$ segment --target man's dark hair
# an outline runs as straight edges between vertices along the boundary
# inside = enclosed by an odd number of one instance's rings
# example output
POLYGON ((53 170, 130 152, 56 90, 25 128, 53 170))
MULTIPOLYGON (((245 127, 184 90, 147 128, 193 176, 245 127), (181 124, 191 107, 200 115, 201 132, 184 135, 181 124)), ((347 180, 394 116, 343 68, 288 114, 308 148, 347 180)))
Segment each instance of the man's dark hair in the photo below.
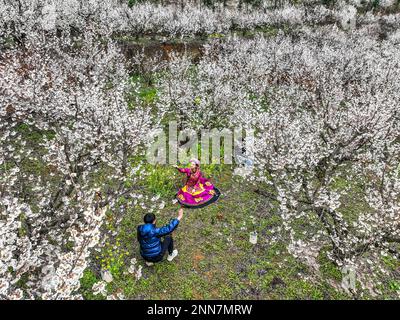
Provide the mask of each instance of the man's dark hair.
POLYGON ((152 213, 147 213, 144 217, 144 222, 147 223, 153 223, 156 218, 154 214, 152 213))

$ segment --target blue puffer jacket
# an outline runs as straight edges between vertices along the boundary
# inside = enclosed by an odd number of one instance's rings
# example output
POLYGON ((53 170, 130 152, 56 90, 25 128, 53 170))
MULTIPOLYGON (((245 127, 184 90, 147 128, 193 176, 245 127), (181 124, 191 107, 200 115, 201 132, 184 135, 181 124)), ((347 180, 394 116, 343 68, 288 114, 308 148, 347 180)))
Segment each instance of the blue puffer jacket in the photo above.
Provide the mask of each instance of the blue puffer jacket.
POLYGON ((140 252, 143 258, 152 258, 158 256, 162 250, 160 237, 170 234, 179 224, 179 220, 175 218, 176 219, 172 219, 170 223, 158 229, 154 224, 150 223, 138 226, 137 231, 137 237, 140 244, 140 252))

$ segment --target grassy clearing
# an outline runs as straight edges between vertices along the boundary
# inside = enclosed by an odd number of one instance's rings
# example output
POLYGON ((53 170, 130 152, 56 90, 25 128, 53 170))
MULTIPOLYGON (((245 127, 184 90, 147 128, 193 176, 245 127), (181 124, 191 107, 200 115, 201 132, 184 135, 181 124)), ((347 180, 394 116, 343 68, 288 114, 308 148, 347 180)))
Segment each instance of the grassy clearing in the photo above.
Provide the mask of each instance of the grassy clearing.
MULTIPOLYGON (((279 217, 271 210, 265 210, 263 200, 254 193, 252 189, 232 176, 232 171, 227 167, 215 170, 211 167, 205 170, 223 193, 217 203, 201 209, 193 210, 186 209, 183 221, 174 233, 174 241, 180 255, 171 263, 166 261, 147 268, 139 254, 139 248, 136 239, 136 226, 142 223, 142 213, 139 208, 130 208, 117 229, 116 243, 111 244, 113 254, 106 253, 110 247, 104 249, 100 256, 106 260, 99 263, 117 263, 118 252, 128 252, 126 262, 135 256, 143 266, 143 277, 137 282, 133 275, 126 272, 128 263, 110 267, 115 279, 108 287, 110 293, 121 292, 129 299, 328 299, 349 298, 334 289, 328 282, 315 283, 304 279, 312 274, 311 270, 288 254, 284 243, 267 244, 266 240, 270 237, 269 229, 279 223, 279 217), (249 242, 249 233, 254 230, 258 232, 258 242, 255 246, 249 242)), ((167 205, 158 216, 158 224, 162 225, 177 214, 178 205, 172 203, 170 195, 175 193, 175 188, 180 182, 179 175, 170 174, 171 184, 163 186, 171 191, 163 194, 162 198, 167 201, 167 205)), ((82 291, 86 293, 86 298, 92 298, 85 284, 93 286, 86 275, 82 291)), ((111 215, 108 228, 115 228, 111 215)), ((161 167, 153 169, 156 171, 169 170, 161 167)), ((330 276, 334 272, 329 269, 325 272, 330 276)))

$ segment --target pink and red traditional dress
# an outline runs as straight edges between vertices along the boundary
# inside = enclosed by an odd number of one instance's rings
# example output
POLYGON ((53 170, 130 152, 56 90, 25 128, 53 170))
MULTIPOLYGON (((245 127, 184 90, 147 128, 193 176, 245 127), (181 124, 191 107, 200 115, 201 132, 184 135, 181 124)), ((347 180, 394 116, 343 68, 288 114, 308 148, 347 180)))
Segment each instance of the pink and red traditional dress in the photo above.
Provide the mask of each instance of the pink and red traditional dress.
POLYGON ((203 177, 201 172, 199 168, 193 173, 190 168, 178 168, 179 171, 186 174, 187 178, 186 184, 178 191, 177 195, 177 199, 181 205, 186 207, 197 208, 203 207, 215 201, 219 198, 220 194, 219 190, 207 179, 203 177))

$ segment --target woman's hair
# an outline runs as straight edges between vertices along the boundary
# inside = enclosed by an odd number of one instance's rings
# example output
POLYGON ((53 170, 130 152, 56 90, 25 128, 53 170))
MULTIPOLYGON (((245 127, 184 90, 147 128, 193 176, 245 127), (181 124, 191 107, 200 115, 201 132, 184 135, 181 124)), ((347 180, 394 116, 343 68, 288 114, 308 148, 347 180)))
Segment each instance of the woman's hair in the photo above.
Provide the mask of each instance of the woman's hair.
POLYGON ((188 162, 194 163, 198 168, 200 164, 200 161, 197 159, 193 158, 188 162))

